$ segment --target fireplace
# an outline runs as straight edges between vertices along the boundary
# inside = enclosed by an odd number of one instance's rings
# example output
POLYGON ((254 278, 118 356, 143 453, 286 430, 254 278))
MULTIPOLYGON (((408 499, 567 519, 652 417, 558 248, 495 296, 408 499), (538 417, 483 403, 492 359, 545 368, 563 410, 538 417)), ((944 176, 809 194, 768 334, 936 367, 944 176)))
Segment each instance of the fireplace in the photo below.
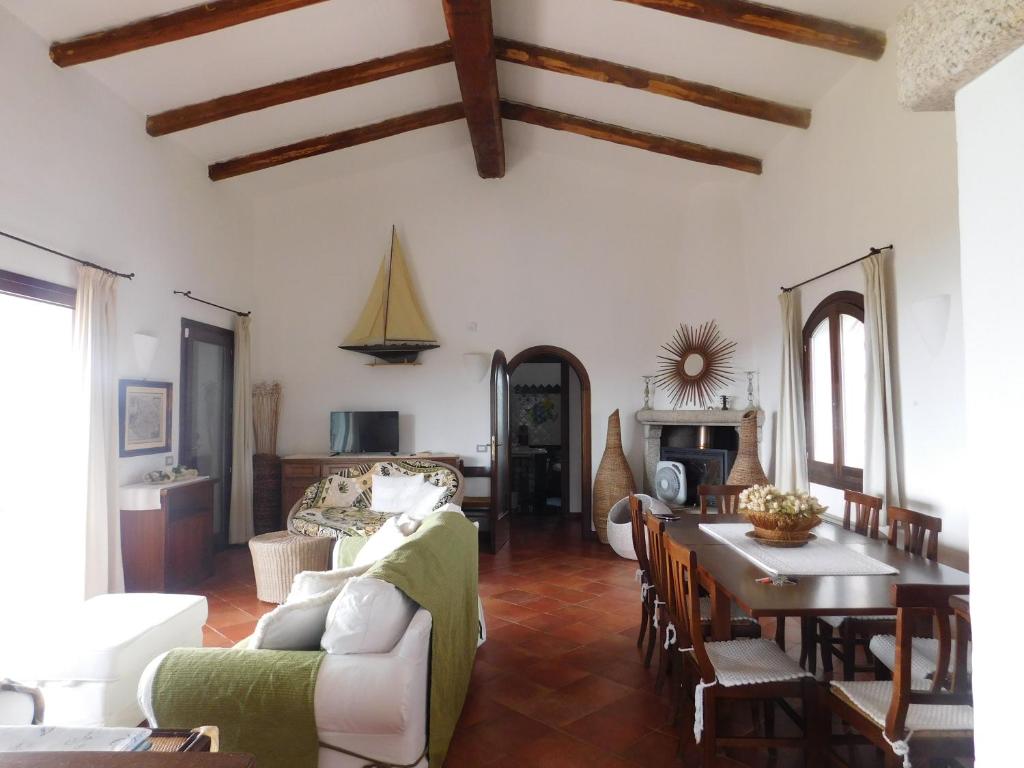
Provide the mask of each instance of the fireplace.
POLYGON ((661 454, 662 460, 680 462, 685 470, 687 489, 686 506, 699 506, 699 498, 697 490, 699 485, 724 485, 735 457, 735 452, 721 449, 695 449, 663 448, 661 454))
MULTIPOLYGON (((653 493, 656 464, 662 460, 680 461, 686 469, 688 491, 687 506, 698 504, 697 486, 701 484, 725 484, 738 446, 738 430, 744 410, 641 410, 635 416, 644 428, 644 492, 653 493)), ((765 413, 758 411, 758 440, 765 413)))

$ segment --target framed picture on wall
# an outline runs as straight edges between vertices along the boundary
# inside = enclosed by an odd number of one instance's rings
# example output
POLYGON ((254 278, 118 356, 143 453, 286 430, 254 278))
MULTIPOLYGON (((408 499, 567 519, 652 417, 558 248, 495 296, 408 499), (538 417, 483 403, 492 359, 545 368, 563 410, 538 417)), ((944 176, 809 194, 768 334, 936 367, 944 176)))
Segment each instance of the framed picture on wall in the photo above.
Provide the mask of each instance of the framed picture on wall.
POLYGON ((172 401, 172 383, 122 379, 119 383, 119 456, 124 457, 171 452, 172 401))

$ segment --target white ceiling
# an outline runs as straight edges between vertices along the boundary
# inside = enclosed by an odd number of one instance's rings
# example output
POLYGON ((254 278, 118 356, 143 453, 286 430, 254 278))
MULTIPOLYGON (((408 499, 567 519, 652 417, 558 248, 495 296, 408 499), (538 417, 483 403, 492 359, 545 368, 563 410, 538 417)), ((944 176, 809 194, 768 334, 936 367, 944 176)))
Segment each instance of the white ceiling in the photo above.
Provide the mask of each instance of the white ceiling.
MULTIPOLYGON (((136 108, 141 116, 262 85, 447 39, 440 0, 334 0, 196 37, 80 66, 136 108)), ((812 106, 858 59, 609 0, 493 0, 495 34, 662 72, 800 106, 812 106)), ((454 67, 448 64, 210 124, 152 141, 173 141, 208 163, 460 99, 454 67)), ((639 129, 763 157, 792 128, 709 109, 639 91, 499 62, 501 96, 639 129)), ((193 0, 0 0, 1 4, 48 41, 64 39, 191 5, 193 0)), ((910 0, 774 0, 775 5, 886 30, 910 0)), ((589 154, 596 160, 611 153, 646 154, 567 134, 538 137, 534 133, 556 134, 542 127, 522 126, 506 131, 510 142, 589 154)), ((262 176, 252 189, 267 190, 278 180, 291 187, 309 173, 322 179, 322 157, 302 161, 224 183, 243 186, 262 176)), ((425 152, 448 146, 461 135, 471 156, 465 125, 433 127, 416 132, 425 152)), ((362 146, 341 152, 382 156, 362 146)), ((670 158, 657 158, 662 163, 693 164, 670 158)), ((712 174, 740 174, 714 168, 712 174)), ((401 141, 399 136, 378 144, 401 141)))

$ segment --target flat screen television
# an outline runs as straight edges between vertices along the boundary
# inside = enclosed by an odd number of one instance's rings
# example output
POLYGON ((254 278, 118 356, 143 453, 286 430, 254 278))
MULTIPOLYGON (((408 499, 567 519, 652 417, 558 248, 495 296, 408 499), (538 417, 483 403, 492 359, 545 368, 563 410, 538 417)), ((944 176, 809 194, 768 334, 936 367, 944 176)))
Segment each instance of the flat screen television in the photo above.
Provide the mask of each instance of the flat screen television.
POLYGON ((399 449, 399 413, 394 411, 347 411, 331 413, 330 428, 330 450, 332 454, 351 453, 396 453, 399 449))

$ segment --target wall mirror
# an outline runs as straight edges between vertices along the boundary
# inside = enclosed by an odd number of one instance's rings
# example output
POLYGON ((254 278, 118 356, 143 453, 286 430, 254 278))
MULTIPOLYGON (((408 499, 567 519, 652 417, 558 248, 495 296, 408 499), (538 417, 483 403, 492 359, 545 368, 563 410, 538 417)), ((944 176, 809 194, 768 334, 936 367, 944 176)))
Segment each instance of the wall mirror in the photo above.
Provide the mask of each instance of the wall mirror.
POLYGON ((704 408, 710 407, 720 389, 733 380, 731 361, 737 343, 722 338, 715 321, 710 321, 696 327, 684 324, 680 325, 671 341, 661 347, 667 354, 659 356, 659 372, 656 378, 657 383, 666 387, 675 408, 685 405, 694 405, 704 408))

